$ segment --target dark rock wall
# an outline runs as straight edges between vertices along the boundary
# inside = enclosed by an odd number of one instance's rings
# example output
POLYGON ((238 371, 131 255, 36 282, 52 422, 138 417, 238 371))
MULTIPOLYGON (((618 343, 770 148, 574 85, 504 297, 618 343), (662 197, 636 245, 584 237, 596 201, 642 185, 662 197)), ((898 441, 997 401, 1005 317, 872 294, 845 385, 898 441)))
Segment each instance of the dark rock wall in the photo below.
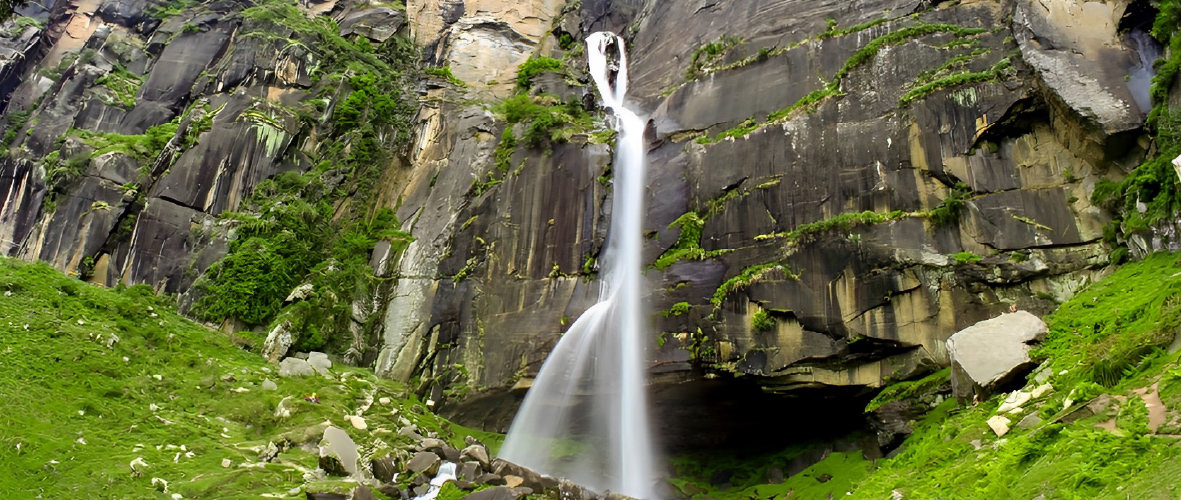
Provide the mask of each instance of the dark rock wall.
MULTIPOLYGON (((1098 179, 1118 179, 1145 154, 1134 106, 1125 91, 1103 95, 1120 106, 1113 125, 1065 100, 1087 94, 1087 85, 1046 81, 1044 68, 1025 62, 1030 24, 1019 15, 1026 3, 993 1, 930 4, 916 1, 829 2, 769 0, 676 3, 587 1, 554 17, 555 33, 585 33, 604 28, 624 32, 630 41, 631 100, 652 118, 646 261, 652 264, 675 244, 680 230, 669 225, 689 211, 703 215, 701 250, 720 254, 648 271, 655 384, 671 387, 718 375, 741 376, 775 392, 845 387, 847 396, 948 363, 943 341, 956 330, 1014 307, 1044 314, 1102 273, 1108 257, 1101 231, 1111 216, 1088 201, 1098 179), (834 94, 805 109, 714 143, 712 137, 744 124, 758 124, 832 82, 843 71, 834 94), (796 240, 782 235, 844 214, 868 211, 897 218, 876 224, 836 224, 796 240), (738 39, 691 82, 685 77, 695 50, 726 37, 738 39), (718 288, 747 269, 770 264, 791 270, 762 273, 711 302, 718 288), (963 199, 962 208, 946 223, 930 214, 948 199, 963 199), (849 69, 849 60, 883 38, 890 41, 849 69), (961 72, 987 76, 965 82, 945 79, 961 72), (684 314, 660 314, 681 301, 690 304, 684 314), (942 79, 933 89, 902 99, 914 89, 942 79), (891 34, 916 28, 921 33, 890 40, 891 34), (755 328, 755 319, 770 317, 771 327, 755 328), (923 32, 924 24, 956 27, 923 32), (835 20, 835 36, 821 36, 835 20)), ((519 396, 565 327, 596 299, 597 284, 582 272, 587 254, 596 257, 611 192, 596 186, 595 172, 609 161, 609 150, 577 139, 550 152, 518 150, 514 158, 529 157, 520 173, 478 197, 442 194, 444 173, 426 196, 412 186, 401 210, 439 211, 427 231, 440 264, 394 294, 388 311, 385 349, 378 372, 434 387, 445 413, 503 431, 519 396)), ((434 165, 464 166, 481 176, 492 168, 491 152, 504 125, 449 116, 439 128, 458 132, 434 165)), ((1114 24, 1089 24, 1087 37, 1104 40, 1107 59, 1055 53, 1079 72, 1093 66, 1115 75, 1127 54, 1113 28, 1127 2, 1103 3, 1114 24)), ((551 39, 539 42, 536 54, 562 57, 551 39)), ((1072 30, 1057 26, 1042 43, 1072 30)), ((404 271, 424 267, 402 261, 404 271)))
MULTIPOLYGON (((413 382, 449 415, 473 424, 504 431, 520 396, 564 329, 598 298, 597 265, 610 222, 612 145, 599 134, 579 134, 545 149, 515 148, 505 171, 496 165, 496 149, 506 127, 494 104, 513 94, 517 67, 533 55, 565 58, 568 74, 539 76, 535 91, 594 101, 577 49, 560 50, 559 37, 607 29, 623 33, 629 42, 632 102, 651 117, 646 261, 655 395, 670 415, 687 415, 681 395, 737 376, 770 392, 856 398, 885 381, 948 363, 943 341, 957 329, 1014 307, 1044 313, 1101 274, 1109 256, 1101 235, 1110 215, 1089 201, 1099 179, 1119 180, 1148 148, 1137 109, 1118 81, 1132 55, 1115 32, 1128 0, 1095 1, 1084 15, 1066 0, 985 0, 954 2, 871 0, 561 1, 411 0, 405 12, 320 2, 306 5, 310 14, 333 16, 342 33, 382 41, 406 24, 428 63, 447 67, 464 85, 434 79, 421 86, 409 168, 388 168, 378 198, 416 239, 401 253, 379 243, 371 261, 384 283, 374 300, 381 335, 373 367, 382 375, 413 382), (655 268, 683 231, 673 222, 692 212, 702 221, 698 254, 655 268)), ((151 1, 58 1, 39 28, 6 28, 0 50, 0 102, 7 101, 3 124, 16 130, 0 165, 0 251, 91 275, 99 284, 146 283, 179 294, 225 252, 234 227, 218 214, 235 210, 260 182, 282 172, 308 170, 324 126, 289 111, 321 98, 329 108, 338 94, 311 81, 316 55, 293 32, 261 33, 240 2, 216 2, 158 19, 151 1), (181 116, 170 145, 149 159, 118 150, 100 153, 67 133, 76 129, 138 135, 181 116), (98 82, 119 68, 143 78, 130 104, 98 82), (75 178, 54 177, 55 169, 77 155, 93 156, 75 178)))

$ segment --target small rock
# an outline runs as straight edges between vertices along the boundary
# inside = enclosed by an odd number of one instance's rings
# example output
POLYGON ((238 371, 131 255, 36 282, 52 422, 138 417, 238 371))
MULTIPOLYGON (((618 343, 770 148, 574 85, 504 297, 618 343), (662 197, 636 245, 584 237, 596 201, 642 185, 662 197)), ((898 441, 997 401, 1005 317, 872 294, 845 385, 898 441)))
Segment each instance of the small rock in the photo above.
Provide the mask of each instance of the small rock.
POLYGON ((513 487, 512 490, 518 497, 523 497, 534 494, 534 489, 525 486, 513 487))
POLYGON ((1042 419, 1038 417, 1036 413, 1031 413, 1023 418, 1018 422, 1017 427, 1023 429, 1027 430, 1032 429, 1036 427, 1042 423, 1042 419))
POLYGON ((476 462, 465 462, 457 467, 457 477, 461 480, 470 481, 474 481, 480 473, 480 464, 476 462))
POLYGON ((998 415, 988 419, 987 423, 998 437, 1006 435, 1009 431, 1010 420, 1003 416, 998 415))
POLYGON ((470 459, 479 463, 482 468, 487 469, 490 461, 487 451, 483 445, 478 444, 473 444, 463 449, 460 455, 461 459, 470 459))
POLYGON ((447 445, 445 442, 441 440, 433 438, 426 438, 421 441, 418 447, 419 451, 433 451, 440 450, 447 445))
POLYGON ((367 430, 367 424, 364 418, 360 416, 355 415, 351 415, 346 417, 353 427, 359 430, 367 430))
POLYGON ((477 477, 475 482, 478 484, 484 484, 496 486, 502 486, 506 484, 504 478, 499 475, 491 473, 484 473, 477 477))
POLYGON ((421 497, 426 495, 430 488, 430 485, 425 484, 414 487, 412 490, 416 498, 421 497))
POLYGON ((485 446, 484 444, 473 436, 467 435, 464 439, 465 445, 469 446, 476 445, 485 446))
POLYGON ((278 390, 277 384, 269 379, 265 379, 261 384, 262 390, 273 391, 278 390))
POLYGON ((230 468, 232 465, 232 460, 228 458, 226 458, 221 461, 221 466, 224 468, 230 468))
POLYGON ((894 489, 891 493, 891 500, 903 500, 903 494, 899 491, 894 489))
POLYGON ((387 397, 383 397, 378 400, 380 404, 384 405, 388 405, 391 403, 391 399, 387 397))
POLYGON ((398 432, 399 435, 409 437, 415 440, 421 440, 424 438, 419 434, 415 430, 412 426, 405 426, 400 428, 398 432))
POLYGON ((150 481, 152 487, 161 492, 168 493, 168 482, 162 478, 154 477, 150 481))
POLYGON ((1053 389, 1053 385, 1047 383, 1039 386, 1033 390, 1031 394, 1033 398, 1040 398, 1045 394, 1053 389))
POLYGON ((461 459, 461 452, 458 450, 449 446, 445 446, 440 450, 435 450, 436 454, 441 454, 442 458, 446 461, 455 462, 459 462, 461 459))
POLYGON ((833 477, 831 474, 825 473, 818 476, 817 475, 816 480, 822 483, 825 483, 831 480, 833 477))
POLYGON ((425 474, 433 477, 437 472, 441 462, 441 460, 438 455, 432 452, 423 451, 415 454, 407 464, 407 469, 416 474, 425 474))
POLYGON ((505 486, 511 488, 515 488, 522 485, 524 482, 524 478, 518 476, 512 475, 504 476, 505 486))
POLYGON ((267 444, 262 450, 259 454, 259 461, 266 462, 270 462, 274 460, 280 452, 276 444, 272 441, 267 444))
POLYGON ((375 459, 371 461, 372 471, 375 478, 384 483, 391 483, 395 481, 399 468, 396 459, 391 455, 387 455, 386 457, 375 459))
POLYGON ((997 413, 1006 413, 1011 411, 1020 407, 1033 398, 1033 394, 1023 391, 1015 391, 1009 394, 997 410, 997 413))

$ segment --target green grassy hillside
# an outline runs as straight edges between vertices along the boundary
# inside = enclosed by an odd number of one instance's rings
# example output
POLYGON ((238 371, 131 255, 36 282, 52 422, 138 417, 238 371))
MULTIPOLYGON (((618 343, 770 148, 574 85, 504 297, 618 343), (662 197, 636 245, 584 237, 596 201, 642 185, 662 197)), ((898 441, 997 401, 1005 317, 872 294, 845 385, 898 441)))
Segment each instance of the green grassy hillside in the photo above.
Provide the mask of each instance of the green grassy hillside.
POLYGON ((242 350, 222 335, 181 317, 142 285, 116 291, 99 288, 65 276, 45 265, 0 259, 0 465, 0 498, 174 498, 259 498, 266 494, 297 497, 305 483, 319 490, 348 489, 348 483, 333 485, 303 475, 317 466, 317 456, 294 445, 271 462, 259 462, 259 450, 270 441, 316 445, 325 421, 347 430, 361 447, 362 456, 379 456, 410 441, 396 434, 404 416, 424 432, 433 431, 458 446, 467 434, 477 435, 495 450, 498 437, 456 427, 430 413, 398 384, 378 379, 366 371, 336 367, 332 377, 282 378, 257 355, 242 350), (354 429, 344 417, 362 410, 368 430, 354 429), (284 399, 291 416, 275 418, 275 411, 284 399), (136 475, 129 464, 138 458, 148 465, 136 475), (168 481, 168 493, 152 484, 153 477, 168 481), (262 389, 265 378, 277 383, 277 390, 262 389), (321 403, 304 402, 303 396, 316 393, 321 403))

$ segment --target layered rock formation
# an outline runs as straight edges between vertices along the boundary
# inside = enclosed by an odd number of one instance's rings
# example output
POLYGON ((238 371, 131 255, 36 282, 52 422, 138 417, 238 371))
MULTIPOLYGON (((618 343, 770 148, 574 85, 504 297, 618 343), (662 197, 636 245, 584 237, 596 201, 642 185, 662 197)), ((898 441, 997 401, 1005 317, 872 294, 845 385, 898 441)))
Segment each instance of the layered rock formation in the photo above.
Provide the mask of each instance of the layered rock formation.
MULTIPOLYGON (((505 101, 523 93, 552 111, 571 106, 594 110, 578 42, 589 32, 612 29, 628 38, 634 106, 651 116, 647 270, 656 392, 666 416, 681 415, 696 395, 712 402, 755 388, 791 396, 815 394, 851 402, 888 379, 904 378, 950 362, 944 342, 954 331, 1014 308, 1044 313, 1102 273, 1110 252, 1101 237, 1112 215, 1090 201, 1099 180, 1120 180, 1149 151, 1141 113, 1121 80, 1136 58, 1118 33, 1131 2, 1004 1, 834 0, 720 0, 715 2, 411 0, 404 13, 381 5, 309 4, 307 15, 332 18, 339 36, 382 44, 405 23, 427 64, 447 71, 419 87, 412 139, 402 162, 389 160, 373 204, 394 209, 410 244, 377 243, 371 262, 382 285, 352 310, 351 361, 373 365, 380 375, 418 383, 449 417, 504 431, 517 399, 567 325, 596 299, 596 262, 608 235, 612 152, 609 130, 595 114, 538 141, 511 140, 532 134, 537 121, 510 125, 505 101), (556 61, 522 86, 517 71, 534 56, 556 61)), ((309 172, 319 159, 332 112, 349 90, 311 79, 323 51, 302 44, 298 28, 276 35, 229 1, 151 17, 145 3, 108 2, 55 5, 42 33, 9 28, 4 44, 21 54, 0 65, 0 89, 14 88, 5 123, 31 109, 30 126, 17 131, 0 171, 0 240, 4 252, 83 272, 102 284, 149 283, 168 293, 184 293, 227 249, 235 223, 218 215, 239 210, 257 184, 283 171, 309 172), (137 135, 178 117, 176 132, 156 154, 103 152, 74 129, 137 135), (90 161, 68 184, 57 181, 45 157, 56 150, 62 164, 83 154, 90 161), (143 80, 128 100, 110 81, 118 68, 143 80), (317 101, 310 121, 289 110, 317 101), (190 142, 183 141, 194 122, 206 123, 190 142), (63 69, 58 77, 32 68, 63 69)))

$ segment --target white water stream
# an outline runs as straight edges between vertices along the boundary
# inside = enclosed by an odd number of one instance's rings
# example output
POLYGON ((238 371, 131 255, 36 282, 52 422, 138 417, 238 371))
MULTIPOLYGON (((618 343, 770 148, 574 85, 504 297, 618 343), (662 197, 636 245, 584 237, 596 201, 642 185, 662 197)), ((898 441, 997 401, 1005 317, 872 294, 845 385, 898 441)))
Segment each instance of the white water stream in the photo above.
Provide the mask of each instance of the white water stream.
POLYGON ((600 301, 580 316, 558 343, 541 368, 510 429, 499 456, 505 459, 549 475, 565 477, 597 491, 612 491, 639 498, 654 499, 654 454, 648 418, 641 295, 641 248, 645 177, 644 120, 623 106, 627 85, 627 60, 622 40, 616 34, 601 32, 587 37, 589 67, 605 106, 610 107, 618 121, 619 137, 614 165, 614 199, 609 243, 604 256, 600 301))

